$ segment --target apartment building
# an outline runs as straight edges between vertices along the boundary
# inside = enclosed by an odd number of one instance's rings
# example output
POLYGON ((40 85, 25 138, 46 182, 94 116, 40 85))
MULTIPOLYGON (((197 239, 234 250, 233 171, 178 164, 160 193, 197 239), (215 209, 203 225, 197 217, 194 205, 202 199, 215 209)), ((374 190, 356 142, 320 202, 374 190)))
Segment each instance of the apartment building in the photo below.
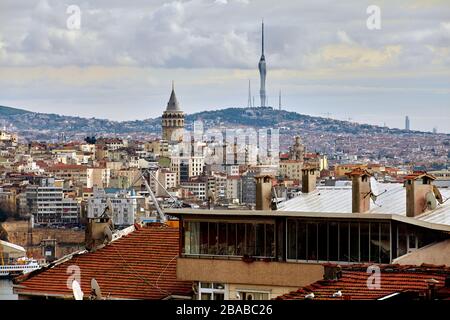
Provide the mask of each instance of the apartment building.
POLYGON ((111 170, 108 168, 98 167, 95 167, 91 168, 87 168, 87 183, 86 187, 91 188, 95 186, 103 188, 109 187, 110 182, 111 170))
POLYGON ((38 184, 26 186, 26 197, 27 205, 37 224, 49 225, 50 224, 77 224, 79 221, 79 205, 76 200, 68 198, 64 198, 63 189, 61 185, 58 186, 54 178, 41 178, 38 184))
POLYGON ((281 160, 279 166, 280 176, 284 178, 296 180, 300 181, 301 179, 303 165, 303 161, 301 160, 281 160))
POLYGON ((208 183, 207 179, 200 179, 199 177, 195 177, 186 182, 182 182, 180 186, 184 189, 188 191, 188 193, 195 197, 196 199, 201 200, 206 200, 208 195, 208 183))
POLYGON ((203 173, 204 167, 204 156, 173 156, 169 159, 171 159, 170 170, 176 173, 177 179, 177 184, 180 184, 182 182, 186 182, 192 177, 199 176, 203 173))
POLYGON ((78 165, 58 163, 58 164, 48 167, 46 171, 58 179, 64 179, 62 180, 72 181, 73 185, 81 187, 87 187, 87 167, 83 165, 78 165))
POLYGON ((93 196, 87 199, 87 218, 93 218, 100 217, 105 211, 108 204, 111 206, 108 212, 115 226, 126 226, 133 225, 135 221, 135 216, 138 209, 138 205, 137 196, 131 191, 112 189, 106 189, 95 187, 93 189, 93 196))

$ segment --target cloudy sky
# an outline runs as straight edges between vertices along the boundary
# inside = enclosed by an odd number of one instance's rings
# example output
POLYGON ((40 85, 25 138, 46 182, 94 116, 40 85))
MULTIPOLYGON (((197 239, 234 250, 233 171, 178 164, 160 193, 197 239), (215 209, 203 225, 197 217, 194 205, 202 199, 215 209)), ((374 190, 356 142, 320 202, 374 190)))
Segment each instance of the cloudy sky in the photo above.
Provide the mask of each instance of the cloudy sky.
POLYGON ((436 126, 440 132, 450 132, 450 0, 356 0, 346 1, 324 0, 188 0, 184 1, 126 0, 0 0, 0 104, 36 111, 121 120, 141 119, 160 116, 170 95, 171 80, 175 81, 176 91, 182 108, 188 113, 232 106, 247 106, 248 80, 252 80, 252 89, 257 104, 259 85, 257 66, 260 54, 260 24, 263 17, 266 25, 267 90, 269 105, 278 106, 278 91, 282 90, 283 108, 302 113, 404 128, 404 117, 409 114, 413 129, 430 131, 436 126), (366 23, 368 6, 375 4, 381 8, 381 30, 368 30, 366 23), (68 29, 67 22, 71 15, 66 12, 70 5, 77 5, 81 11, 80 30, 68 29))

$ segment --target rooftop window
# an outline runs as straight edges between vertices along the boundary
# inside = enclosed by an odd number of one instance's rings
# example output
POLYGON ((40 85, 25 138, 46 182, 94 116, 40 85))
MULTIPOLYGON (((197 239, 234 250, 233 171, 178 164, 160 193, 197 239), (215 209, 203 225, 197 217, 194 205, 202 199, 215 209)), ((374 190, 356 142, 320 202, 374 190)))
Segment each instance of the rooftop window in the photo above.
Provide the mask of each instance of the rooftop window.
POLYGON ((236 257, 250 256, 264 258, 275 258, 275 227, 273 223, 245 223, 223 222, 201 222, 185 220, 183 224, 184 230, 184 240, 183 255, 227 256, 236 257))
POLYGON ((391 259, 390 223, 384 222, 345 222, 323 221, 308 221, 300 219, 287 219, 287 260, 314 262, 360 262, 389 263, 391 259))

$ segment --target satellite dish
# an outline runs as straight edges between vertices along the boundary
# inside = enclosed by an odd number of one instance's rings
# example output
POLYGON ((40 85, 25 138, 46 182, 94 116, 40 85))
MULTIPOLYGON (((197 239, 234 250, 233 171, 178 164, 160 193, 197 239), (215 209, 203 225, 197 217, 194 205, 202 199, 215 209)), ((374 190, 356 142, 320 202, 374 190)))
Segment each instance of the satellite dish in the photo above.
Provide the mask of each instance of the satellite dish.
POLYGON ((106 206, 109 210, 109 212, 112 212, 112 203, 110 198, 108 197, 106 201, 106 206))
MULTIPOLYGON (((373 177, 371 177, 370 180, 370 186, 371 192, 376 198, 380 193, 378 186, 377 180, 373 177)), ((374 202, 376 199, 375 197, 375 199, 374 202)))
POLYGON ((310 300, 314 299, 315 296, 314 293, 310 293, 306 295, 305 294, 305 299, 310 299, 310 300))
POLYGON ((102 295, 100 287, 98 283, 95 278, 92 278, 91 281, 91 296, 96 300, 100 300, 102 299, 102 295))
POLYGON ((110 226, 105 226, 104 228, 104 232, 105 238, 109 241, 107 242, 111 242, 113 237, 112 234, 112 232, 110 228, 108 227, 110 226))
POLYGON ((84 293, 83 292, 81 289, 81 287, 77 280, 74 280, 72 283, 72 289, 75 300, 83 300, 84 293))
POLYGON ((435 197, 440 204, 443 204, 444 202, 444 200, 440 191, 436 185, 433 185, 433 192, 435 196, 435 197))
POLYGON ((370 196, 373 202, 374 202, 375 204, 378 197, 374 194, 372 192, 370 196))
POLYGON ((426 195, 426 203, 427 207, 429 210, 433 210, 436 209, 437 205, 437 200, 435 194, 432 192, 428 192, 426 195))

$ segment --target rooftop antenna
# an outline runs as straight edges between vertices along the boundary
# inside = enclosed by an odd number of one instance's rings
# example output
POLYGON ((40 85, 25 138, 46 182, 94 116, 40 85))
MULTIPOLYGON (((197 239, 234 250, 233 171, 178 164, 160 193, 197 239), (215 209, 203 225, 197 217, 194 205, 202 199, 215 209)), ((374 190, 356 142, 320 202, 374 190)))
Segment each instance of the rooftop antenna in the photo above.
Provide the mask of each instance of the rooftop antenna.
POLYGON ((83 300, 83 298, 84 294, 78 281, 76 280, 75 279, 72 283, 72 289, 73 295, 75 300, 83 300))
POLYGON ((251 88, 251 81, 249 78, 248 91, 248 108, 251 108, 252 106, 251 88))
POLYGON ((281 93, 281 89, 280 88, 279 95, 279 111, 281 111, 282 105, 281 93))
POLYGON ((375 205, 376 205, 379 207, 381 207, 381 205, 377 204, 377 198, 381 195, 387 192, 387 189, 380 193, 380 192, 377 181, 374 177, 371 177, 369 181, 370 187, 370 196, 375 205))

